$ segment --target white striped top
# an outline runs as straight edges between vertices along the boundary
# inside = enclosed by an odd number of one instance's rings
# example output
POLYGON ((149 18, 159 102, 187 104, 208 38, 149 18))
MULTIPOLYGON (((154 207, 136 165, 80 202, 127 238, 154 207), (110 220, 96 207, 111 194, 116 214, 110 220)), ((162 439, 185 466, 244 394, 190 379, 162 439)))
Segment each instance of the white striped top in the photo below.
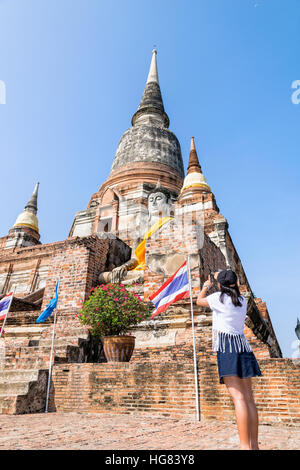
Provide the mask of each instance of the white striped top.
POLYGON ((251 353, 252 349, 244 334, 244 326, 247 309, 247 301, 242 295, 240 301, 241 299, 242 306, 234 306, 230 297, 226 293, 223 297, 223 302, 220 301, 221 292, 216 292, 206 297, 210 307, 213 312, 212 324, 213 334, 213 350, 218 351, 225 352, 225 343, 227 337, 229 341, 229 352, 240 352, 247 351, 251 353))

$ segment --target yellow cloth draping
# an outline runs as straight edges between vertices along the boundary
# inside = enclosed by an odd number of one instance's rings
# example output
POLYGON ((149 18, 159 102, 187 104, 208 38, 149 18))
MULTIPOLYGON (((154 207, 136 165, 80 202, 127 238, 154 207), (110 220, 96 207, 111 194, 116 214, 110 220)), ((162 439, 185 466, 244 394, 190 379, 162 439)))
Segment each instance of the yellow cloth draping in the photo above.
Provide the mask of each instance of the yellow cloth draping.
POLYGON ((146 240, 153 234, 157 231, 167 222, 173 219, 172 217, 162 217, 154 224, 151 227, 146 233, 143 240, 137 247, 134 253, 136 255, 138 263, 136 267, 132 268, 132 270, 144 270, 145 268, 145 248, 146 240))

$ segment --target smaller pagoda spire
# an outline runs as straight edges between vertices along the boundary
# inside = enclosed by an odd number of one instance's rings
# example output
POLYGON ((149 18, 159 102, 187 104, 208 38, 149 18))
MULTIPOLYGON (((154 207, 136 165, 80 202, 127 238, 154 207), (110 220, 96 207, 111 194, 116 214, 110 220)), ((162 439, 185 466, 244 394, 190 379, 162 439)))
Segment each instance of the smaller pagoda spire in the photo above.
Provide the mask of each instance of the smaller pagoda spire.
POLYGON ((38 224, 38 220, 36 216, 38 208, 37 207, 37 202, 39 183, 37 183, 31 196, 22 213, 18 216, 16 221, 14 225, 13 224, 13 229, 22 228, 30 228, 38 233, 39 231, 38 224))
POLYGON ((187 170, 187 174, 194 173, 202 173, 202 171, 197 154, 196 150, 195 145, 194 137, 191 137, 191 145, 190 150, 189 161, 187 170))
POLYGON ((37 202, 39 185, 40 183, 38 182, 35 187, 32 195, 25 207, 25 210, 27 210, 35 214, 36 216, 38 208, 37 207, 37 202))
POLYGON ((184 180, 183 185, 179 197, 180 201, 194 197, 198 194, 206 193, 210 193, 211 190, 202 172, 197 153, 195 145, 194 137, 191 137, 191 145, 190 150, 189 161, 187 170, 187 174, 184 180))

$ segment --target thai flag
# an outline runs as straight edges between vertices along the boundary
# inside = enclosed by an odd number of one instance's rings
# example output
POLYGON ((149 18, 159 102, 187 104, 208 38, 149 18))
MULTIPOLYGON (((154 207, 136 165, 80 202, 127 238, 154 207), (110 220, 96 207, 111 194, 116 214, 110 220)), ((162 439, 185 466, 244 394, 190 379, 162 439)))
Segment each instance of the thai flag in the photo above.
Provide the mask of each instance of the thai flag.
POLYGON ((13 293, 11 293, 1 299, 0 302, 0 320, 4 320, 10 308, 11 302, 13 297, 13 293))
POLYGON ((161 286, 161 287, 157 292, 153 294, 149 297, 150 301, 155 304, 156 309, 152 315, 152 318, 158 314, 163 312, 173 303, 181 299, 185 298, 189 296, 189 286, 187 268, 187 261, 161 286))

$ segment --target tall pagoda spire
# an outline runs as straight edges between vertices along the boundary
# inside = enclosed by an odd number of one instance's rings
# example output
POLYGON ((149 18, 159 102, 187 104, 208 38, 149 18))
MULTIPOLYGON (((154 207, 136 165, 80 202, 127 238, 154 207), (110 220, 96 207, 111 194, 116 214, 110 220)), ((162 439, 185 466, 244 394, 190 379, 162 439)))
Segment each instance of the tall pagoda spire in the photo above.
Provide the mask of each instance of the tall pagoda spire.
POLYGON ((110 175, 110 179, 117 175, 120 182, 119 174, 125 182, 131 181, 135 178, 142 178, 142 181, 153 184, 159 178, 161 178, 162 185, 169 179, 172 173, 174 180, 171 184, 179 193, 184 176, 184 172, 180 144, 176 136, 168 129, 169 125, 169 119, 165 111, 160 88, 157 67, 157 52, 155 48, 152 52, 151 62, 144 91, 138 108, 132 118, 132 127, 127 130, 122 136, 117 149, 113 162, 110 175), (132 171, 134 166, 136 172, 132 171))
POLYGON ((156 82, 158 85, 159 83, 157 67, 157 61, 156 56, 157 58, 157 53, 156 49, 153 49, 152 53, 152 57, 150 67, 146 84, 150 83, 151 82, 156 82))
POLYGON ((155 121, 164 127, 169 128, 169 118, 165 112, 159 82, 157 67, 157 53, 156 49, 153 49, 150 67, 144 92, 138 109, 132 118, 132 125, 135 125, 154 122, 155 121))

